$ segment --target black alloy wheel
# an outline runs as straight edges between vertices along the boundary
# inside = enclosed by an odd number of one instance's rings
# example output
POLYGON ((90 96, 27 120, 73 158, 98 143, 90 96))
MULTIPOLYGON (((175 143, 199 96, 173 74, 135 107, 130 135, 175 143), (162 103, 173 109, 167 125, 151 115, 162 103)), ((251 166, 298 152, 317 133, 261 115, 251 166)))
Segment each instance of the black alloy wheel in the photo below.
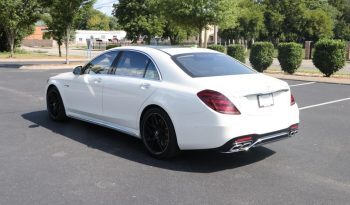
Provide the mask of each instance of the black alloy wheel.
POLYGON ((146 148, 151 155, 157 158, 162 159, 174 157, 179 151, 177 143, 175 131, 172 123, 169 117, 166 112, 161 109, 157 108, 152 108, 147 110, 142 119, 141 124, 141 131, 142 139, 146 148))
POLYGON ((49 114, 50 118, 56 121, 65 121, 67 118, 65 111, 64 105, 61 97, 56 87, 53 87, 48 90, 46 98, 48 114, 49 114))

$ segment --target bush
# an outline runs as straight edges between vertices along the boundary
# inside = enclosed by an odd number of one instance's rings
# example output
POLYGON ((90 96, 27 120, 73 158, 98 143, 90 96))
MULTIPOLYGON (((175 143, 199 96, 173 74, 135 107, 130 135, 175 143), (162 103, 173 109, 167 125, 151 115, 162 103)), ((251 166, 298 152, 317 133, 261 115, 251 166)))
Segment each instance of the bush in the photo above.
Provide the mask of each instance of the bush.
POLYGON ((278 46, 278 59, 282 68, 282 70, 290 74, 292 74, 300 67, 302 60, 302 50, 303 50, 301 45, 296 43, 280 43, 278 46))
POLYGON ((327 77, 329 77, 340 69, 345 66, 345 47, 346 47, 345 43, 339 40, 333 40, 325 39, 319 41, 315 44, 315 48, 313 56, 313 62, 316 67, 327 77))
POLYGON ((236 44, 232 45, 229 45, 227 48, 227 54, 232 57, 238 60, 243 63, 245 63, 246 55, 245 49, 242 45, 236 44))
POLYGON ((106 50, 108 50, 112 48, 119 47, 120 47, 120 45, 112 44, 111 45, 107 45, 106 48, 106 50))
POLYGON ((273 62, 274 48, 273 44, 269 42, 256 42, 256 43, 252 45, 249 59, 251 64, 252 64, 253 68, 259 72, 262 72, 268 68, 272 63, 273 62))
POLYGON ((225 51, 225 46, 219 45, 210 45, 206 48, 217 51, 224 53, 225 51))

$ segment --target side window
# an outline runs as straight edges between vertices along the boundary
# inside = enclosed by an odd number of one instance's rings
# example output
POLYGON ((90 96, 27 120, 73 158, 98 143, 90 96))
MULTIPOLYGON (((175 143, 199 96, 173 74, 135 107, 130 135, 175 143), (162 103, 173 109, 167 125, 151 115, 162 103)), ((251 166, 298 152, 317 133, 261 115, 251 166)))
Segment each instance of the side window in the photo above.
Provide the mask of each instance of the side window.
POLYGON ((151 61, 149 61, 149 63, 146 69, 145 75, 144 78, 153 80, 157 80, 161 79, 159 77, 159 75, 155 66, 153 62, 151 61))
POLYGON ((127 51, 123 52, 119 60, 116 70, 115 75, 126 76, 143 78, 145 71, 147 65, 149 61, 149 58, 143 54, 136 52, 130 51, 127 51))
POLYGON ((117 51, 114 51, 110 52, 103 54, 87 64, 85 67, 84 72, 84 74, 107 74, 108 72, 108 71, 112 65, 113 61, 114 61, 118 54, 118 52, 117 51))

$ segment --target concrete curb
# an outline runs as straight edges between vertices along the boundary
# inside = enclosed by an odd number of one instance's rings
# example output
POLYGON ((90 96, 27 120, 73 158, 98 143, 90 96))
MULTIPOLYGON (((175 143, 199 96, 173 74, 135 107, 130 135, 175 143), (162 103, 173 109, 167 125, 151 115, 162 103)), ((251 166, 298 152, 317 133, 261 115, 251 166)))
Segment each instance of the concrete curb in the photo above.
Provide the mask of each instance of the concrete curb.
POLYGON ((339 78, 333 77, 329 78, 317 76, 310 76, 294 75, 290 75, 278 73, 267 72, 264 74, 266 74, 273 77, 281 79, 289 80, 306 81, 326 83, 341 84, 350 85, 350 78, 339 78))
MULTIPOLYGON (((15 58, 11 59, 7 58, 9 59, 0 59, 0 63, 7 63, 26 62, 60 62, 65 63, 65 59, 60 58, 44 59, 21 59, 23 58, 17 59, 15 58)), ((83 58, 78 58, 76 59, 72 58, 74 59, 69 59, 70 62, 85 62, 89 61, 89 59, 83 58)))
POLYGON ((22 66, 18 69, 25 70, 47 70, 64 69, 72 69, 76 67, 76 66, 83 65, 82 63, 72 63, 70 64, 45 64, 27 65, 22 66))

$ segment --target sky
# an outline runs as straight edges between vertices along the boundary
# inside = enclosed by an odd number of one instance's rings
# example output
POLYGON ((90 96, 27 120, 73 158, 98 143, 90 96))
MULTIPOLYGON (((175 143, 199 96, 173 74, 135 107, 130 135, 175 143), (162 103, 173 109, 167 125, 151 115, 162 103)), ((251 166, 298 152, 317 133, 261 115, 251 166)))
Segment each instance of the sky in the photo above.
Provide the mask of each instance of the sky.
POLYGON ((95 3, 94 7, 107 15, 111 15, 112 9, 113 4, 119 1, 117 0, 97 0, 96 5, 95 3))

